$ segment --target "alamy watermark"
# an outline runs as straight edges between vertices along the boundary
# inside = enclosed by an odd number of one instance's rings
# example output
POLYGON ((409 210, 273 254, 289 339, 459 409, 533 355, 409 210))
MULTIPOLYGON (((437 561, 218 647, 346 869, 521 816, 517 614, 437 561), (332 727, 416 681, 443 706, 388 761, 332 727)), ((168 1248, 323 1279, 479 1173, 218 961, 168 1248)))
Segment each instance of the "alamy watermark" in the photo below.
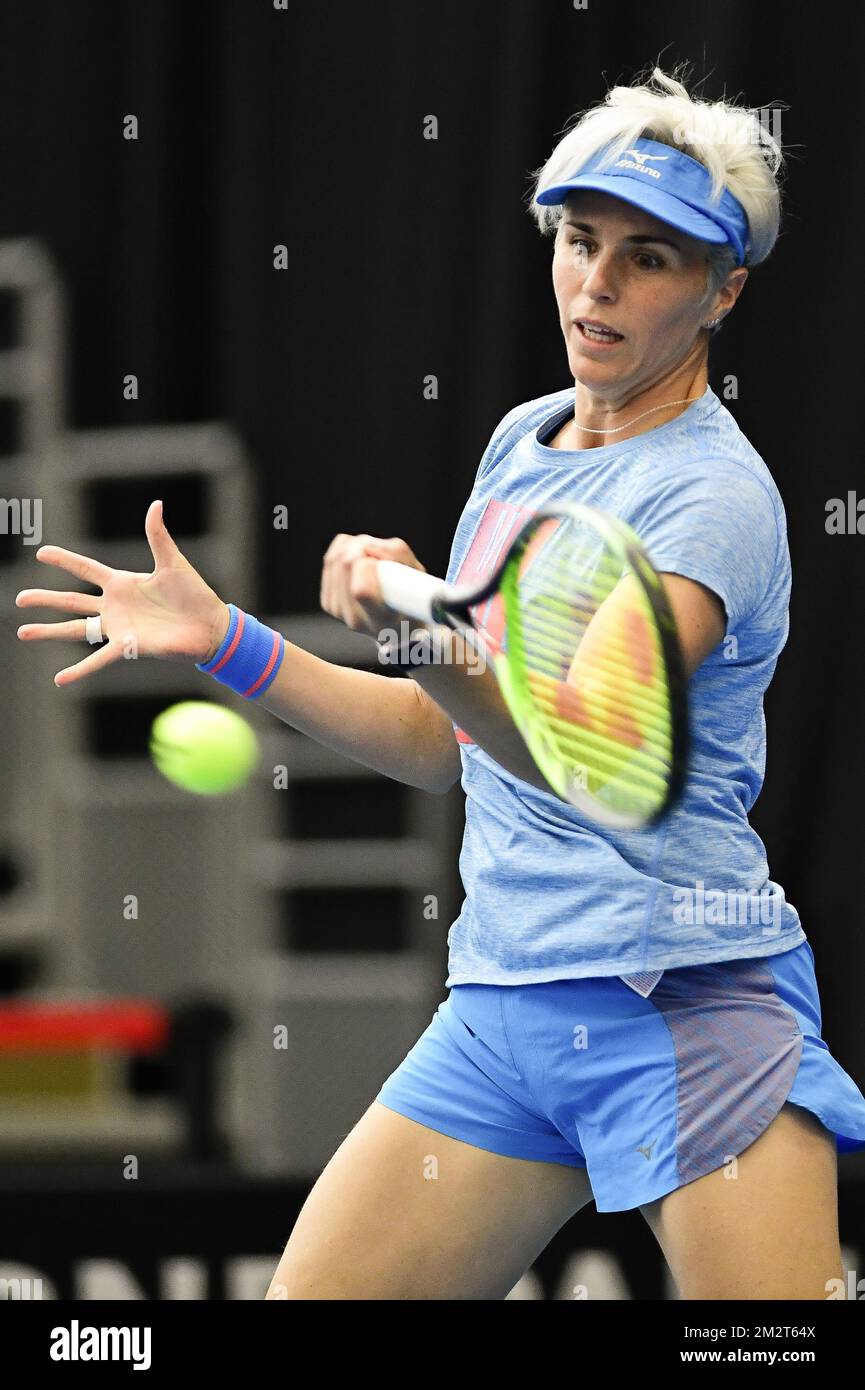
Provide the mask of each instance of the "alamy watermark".
POLYGON ((741 108, 731 117, 729 110, 701 109, 699 122, 696 127, 689 123, 678 125, 673 132, 673 141, 680 146, 690 144, 696 137, 701 140, 718 140, 728 143, 763 145, 770 146, 774 143, 780 143, 783 105, 757 108, 741 108))
POLYGON ((51 1329, 50 1359, 54 1361, 132 1361, 134 1370, 149 1369, 151 1365, 152 1329, 148 1326, 105 1326, 81 1325, 78 1319, 72 1319, 69 1326, 61 1324, 51 1329))
POLYGON ((829 498, 825 504, 826 513, 825 526, 826 533, 832 535, 843 534, 852 535, 865 535, 865 497, 860 499, 854 490, 848 490, 845 498, 829 498))
POLYGON ((40 545, 42 540, 42 498, 0 498, 0 535, 20 535, 25 545, 40 545))
POLYGON ((704 881, 696 879, 694 888, 678 887, 673 890, 674 907, 673 920, 678 925, 719 925, 762 926, 764 936, 774 936, 780 932, 782 911, 785 903, 783 889, 778 884, 768 884, 758 890, 742 889, 720 890, 706 889, 704 881))
POLYGON ((43 1297, 43 1280, 38 1277, 34 1278, 26 1277, 0 1277, 0 1301, 41 1301, 43 1297))
POLYGON ((430 629, 414 626, 406 619, 401 619, 398 628, 383 628, 377 635, 379 663, 383 665, 408 665, 418 668, 429 665, 454 665, 465 666, 469 675, 483 673, 487 667, 487 651, 484 642, 475 630, 456 630, 438 625, 430 629))

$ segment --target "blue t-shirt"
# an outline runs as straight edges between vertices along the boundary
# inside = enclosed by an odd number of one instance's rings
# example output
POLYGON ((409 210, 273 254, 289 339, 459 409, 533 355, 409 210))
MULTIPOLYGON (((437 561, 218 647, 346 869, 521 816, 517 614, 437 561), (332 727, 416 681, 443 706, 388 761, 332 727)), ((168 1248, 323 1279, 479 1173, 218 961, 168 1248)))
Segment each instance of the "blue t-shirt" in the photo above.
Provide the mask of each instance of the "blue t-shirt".
MULTIPOLYGON (((448 934, 449 972, 445 987, 463 983, 518 984, 617 974, 646 995, 666 968, 786 952, 806 939, 796 911, 770 879, 764 846, 746 818, 762 786, 765 768, 763 697, 787 638, 791 576, 783 504, 765 464, 710 387, 677 418, 630 440, 569 452, 542 444, 573 416, 573 386, 519 406, 503 417, 485 453, 454 537, 447 577, 450 582, 473 583, 491 571, 524 519, 544 504, 568 500, 600 506, 633 526, 657 568, 699 580, 721 598, 727 614, 726 635, 689 680, 691 752, 683 797, 661 824, 633 832, 600 827, 575 808, 507 772, 458 728, 467 816, 459 868, 467 896, 448 934)), ((487 627, 501 621, 499 600, 487 606, 487 627)))

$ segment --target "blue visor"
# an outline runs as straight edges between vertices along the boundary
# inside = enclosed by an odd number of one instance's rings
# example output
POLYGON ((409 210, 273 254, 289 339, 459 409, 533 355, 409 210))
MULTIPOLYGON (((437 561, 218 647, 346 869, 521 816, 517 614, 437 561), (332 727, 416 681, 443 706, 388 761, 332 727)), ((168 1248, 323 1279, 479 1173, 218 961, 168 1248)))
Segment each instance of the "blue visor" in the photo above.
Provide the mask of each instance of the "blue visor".
POLYGON ((710 196, 712 178, 707 168, 696 160, 667 144, 640 138, 618 158, 604 168, 599 167, 609 152, 609 145, 564 182, 547 188, 537 195, 535 201, 543 206, 563 204, 572 192, 584 188, 605 192, 643 209, 668 224, 694 237, 713 244, 729 243, 735 252, 738 265, 742 264, 750 247, 747 218, 741 204, 727 189, 723 189, 719 200, 713 201, 710 196))

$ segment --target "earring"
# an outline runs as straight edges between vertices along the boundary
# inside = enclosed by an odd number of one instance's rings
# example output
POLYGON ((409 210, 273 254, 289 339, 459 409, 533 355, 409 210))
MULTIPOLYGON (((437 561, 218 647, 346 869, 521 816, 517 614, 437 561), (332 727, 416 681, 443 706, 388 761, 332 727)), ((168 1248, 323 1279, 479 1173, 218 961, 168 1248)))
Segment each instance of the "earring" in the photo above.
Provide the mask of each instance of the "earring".
POLYGON ((708 322, 705 325, 706 328, 711 328, 715 326, 721 322, 722 315, 708 322))

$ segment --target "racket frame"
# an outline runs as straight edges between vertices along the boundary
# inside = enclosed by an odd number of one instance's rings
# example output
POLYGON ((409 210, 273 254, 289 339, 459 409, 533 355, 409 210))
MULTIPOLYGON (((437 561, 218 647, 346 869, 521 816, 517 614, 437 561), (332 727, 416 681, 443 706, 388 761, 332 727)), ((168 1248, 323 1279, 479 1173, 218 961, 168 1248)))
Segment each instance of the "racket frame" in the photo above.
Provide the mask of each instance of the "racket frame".
MULTIPOLYGON (((649 818, 615 811, 564 775, 551 778, 546 766, 551 757, 535 723, 518 716, 514 720, 545 778, 560 796, 595 820, 612 828, 631 829, 650 827, 665 817, 679 799, 684 787, 690 739, 685 665, 676 623, 663 583, 638 537, 627 524, 599 508, 576 502, 541 507, 521 526, 500 562, 479 586, 453 586, 417 570, 402 577, 394 573, 408 568, 388 561, 378 562, 381 579, 391 574, 384 600, 389 603, 400 587, 400 601, 411 605, 400 610, 422 621, 447 626, 457 631, 464 627, 483 636, 483 630, 473 621, 470 610, 502 590, 502 581, 516 555, 523 552, 527 540, 546 519, 582 521, 600 533, 611 550, 621 556, 636 579, 652 613, 666 671, 670 711, 670 773, 664 800, 649 818)), ((526 691, 516 691, 514 671, 505 653, 492 652, 502 693, 513 715, 513 703, 527 704, 526 691)))

